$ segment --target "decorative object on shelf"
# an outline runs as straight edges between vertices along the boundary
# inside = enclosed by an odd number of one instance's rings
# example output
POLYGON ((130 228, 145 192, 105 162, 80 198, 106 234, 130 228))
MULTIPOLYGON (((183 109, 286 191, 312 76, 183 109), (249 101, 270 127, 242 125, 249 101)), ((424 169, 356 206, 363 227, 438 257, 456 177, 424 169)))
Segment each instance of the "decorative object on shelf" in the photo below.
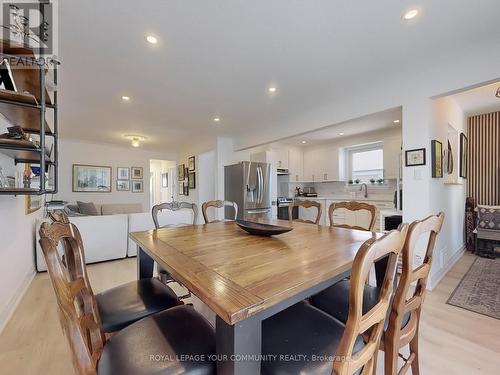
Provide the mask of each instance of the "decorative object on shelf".
POLYGON ((185 180, 185 166, 184 164, 180 164, 179 166, 178 164, 178 180, 181 181, 185 180))
POLYGON ((143 193, 143 181, 141 180, 132 180, 132 193, 143 193))
POLYGON ((2 167, 0 167, 0 188, 9 188, 9 184, 6 177, 5 176, 2 171, 2 167))
POLYGON ((459 154, 460 160, 460 167, 459 176, 463 178, 467 178, 467 173, 468 157, 467 153, 468 145, 468 140, 465 134, 461 132, 460 137, 460 152, 459 150, 460 156, 459 154))
POLYGON ((117 180, 116 183, 116 190, 119 191, 130 191, 130 180, 117 180))
POLYGON ((184 184, 181 180, 179 183, 178 181, 178 195, 184 195, 184 184))
POLYGON ((143 167, 132 167, 131 169, 131 173, 132 179, 143 179, 143 167))
POLYGON ((195 189, 196 187, 196 179, 195 172, 189 172, 188 175, 188 183, 189 189, 195 189))
POLYGON ((162 182, 162 187, 164 188, 168 187, 168 173, 163 173, 161 174, 162 182))
POLYGON ((351 185, 355 182, 353 180, 349 180, 348 183, 350 185, 351 185))
POLYGON ((382 178, 380 178, 376 181, 380 184, 383 184, 384 183, 384 179, 382 178))
POLYGON ((375 184, 376 180, 372 178, 372 179, 369 180, 371 184, 375 184))
POLYGON ((189 187, 187 183, 183 183, 183 195, 188 196, 189 196, 189 187))
POLYGON ((87 165, 73 164, 73 187, 72 192, 112 192, 111 184, 112 168, 107 166, 99 166, 87 165))
POLYGON ((355 183, 358 184, 361 182, 359 179, 354 180, 355 183))
POLYGON ((443 153, 442 144, 441 142, 436 140, 432 140, 431 143, 431 153, 432 173, 432 177, 435 178, 442 178, 443 176, 443 153))
POLYGON ((405 152, 405 166, 409 167, 412 166, 422 166, 426 164, 426 152, 425 148, 419 148, 421 149, 417 149, 407 150, 405 152))
POLYGON ((129 180, 130 178, 130 168, 126 167, 117 167, 117 179, 120 180, 129 180))
POLYGON ((188 169, 190 172, 195 171, 195 156, 192 156, 188 158, 188 169))
POLYGON ((289 227, 279 226, 268 224, 253 222, 241 220, 237 220, 236 223, 240 228, 253 235, 264 236, 270 236, 277 235, 291 231, 294 227, 289 227))

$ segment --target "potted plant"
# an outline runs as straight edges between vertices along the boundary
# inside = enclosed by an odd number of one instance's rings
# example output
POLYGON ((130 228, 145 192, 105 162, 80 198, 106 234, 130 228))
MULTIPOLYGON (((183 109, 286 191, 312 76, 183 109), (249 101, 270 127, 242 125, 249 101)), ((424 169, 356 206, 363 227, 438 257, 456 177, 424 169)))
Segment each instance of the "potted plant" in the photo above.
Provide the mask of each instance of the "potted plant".
POLYGON ((353 180, 349 180, 348 183, 350 185, 354 184, 353 183, 353 180))
POLYGON ((360 182, 359 178, 358 180, 357 178, 354 182, 357 184, 361 183, 360 182))
POLYGON ((382 178, 381 178, 376 181, 380 184, 383 184, 384 183, 384 179, 382 178))
POLYGON ((372 178, 372 179, 369 180, 371 184, 373 184, 377 181, 376 180, 372 178))

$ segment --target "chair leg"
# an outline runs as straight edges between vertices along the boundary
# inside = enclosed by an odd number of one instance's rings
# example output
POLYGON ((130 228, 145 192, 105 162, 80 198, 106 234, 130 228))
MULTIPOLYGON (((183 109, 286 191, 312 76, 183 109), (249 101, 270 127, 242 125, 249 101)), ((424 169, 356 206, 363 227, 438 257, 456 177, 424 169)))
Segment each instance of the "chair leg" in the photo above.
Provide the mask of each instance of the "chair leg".
POLYGON ((418 327, 414 337, 411 342, 410 340, 409 346, 410 348, 410 355, 414 353, 414 357, 412 363, 411 362, 412 375, 418 375, 420 374, 419 369, 419 357, 418 338, 419 336, 418 327))
POLYGON ((385 375, 398 375, 398 349, 391 340, 384 340, 384 363, 385 375))

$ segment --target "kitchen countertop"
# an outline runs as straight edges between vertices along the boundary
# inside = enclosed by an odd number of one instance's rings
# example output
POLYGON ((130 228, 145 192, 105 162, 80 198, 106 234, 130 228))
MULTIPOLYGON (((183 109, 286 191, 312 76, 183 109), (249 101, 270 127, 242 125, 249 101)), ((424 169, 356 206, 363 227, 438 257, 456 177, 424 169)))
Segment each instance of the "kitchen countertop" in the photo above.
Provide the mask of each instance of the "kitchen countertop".
POLYGON ((349 195, 323 195, 316 197, 307 197, 297 196, 293 199, 299 199, 322 200, 333 200, 356 201, 374 201, 389 202, 393 202, 393 196, 382 196, 363 198, 365 197, 353 197, 349 195))

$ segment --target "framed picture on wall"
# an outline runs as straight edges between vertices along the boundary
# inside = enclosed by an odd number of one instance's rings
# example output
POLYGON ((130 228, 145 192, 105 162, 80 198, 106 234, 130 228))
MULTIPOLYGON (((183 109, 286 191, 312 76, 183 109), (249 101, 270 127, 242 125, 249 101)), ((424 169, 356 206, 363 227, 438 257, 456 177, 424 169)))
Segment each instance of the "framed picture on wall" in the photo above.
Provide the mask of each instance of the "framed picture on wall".
POLYGON ((87 165, 73 164, 72 182, 72 192, 111 192, 112 168, 107 166, 99 166, 87 165))
POLYGON ((119 191, 130 191, 130 180, 117 180, 116 183, 116 190, 119 191))
POLYGON ((133 180, 132 183, 132 193, 142 193, 143 191, 143 181, 141 180, 133 180))
POLYGON ((426 164, 426 158, 425 148, 424 148, 419 149, 405 150, 405 166, 409 167, 412 166, 422 166, 426 164))
POLYGON ((129 180, 130 178, 130 168, 126 167, 117 167, 117 179, 120 180, 129 180))
POLYGON ((190 171, 194 171, 195 169, 195 156, 192 156, 188 158, 188 170, 190 171))
POLYGON ((184 195, 184 182, 178 182, 178 195, 184 195))
POLYGON ((442 143, 436 140, 432 140, 431 143, 431 148, 432 170, 432 177, 435 178, 442 178, 443 176, 443 152, 442 143))
POLYGON ((167 188, 168 186, 168 173, 162 173, 161 177, 162 179, 162 186, 163 188, 167 188))
POLYGON ((189 189, 196 189, 196 176, 195 172, 189 172, 188 177, 188 185, 189 189))
POLYGON ((178 180, 181 181, 185 180, 185 166, 184 164, 180 164, 179 166, 178 164, 178 180))
POLYGON ((468 142, 468 140, 465 134, 461 132, 460 137, 460 152, 459 150, 460 156, 459 154, 460 160, 460 168, 459 173, 460 177, 465 178, 467 178, 468 154, 467 156, 468 142))
POLYGON ((141 167, 132 167, 131 169, 132 175, 132 179, 143 179, 143 168, 141 167))
POLYGON ((188 183, 183 183, 183 195, 188 196, 189 196, 189 188, 188 183))

